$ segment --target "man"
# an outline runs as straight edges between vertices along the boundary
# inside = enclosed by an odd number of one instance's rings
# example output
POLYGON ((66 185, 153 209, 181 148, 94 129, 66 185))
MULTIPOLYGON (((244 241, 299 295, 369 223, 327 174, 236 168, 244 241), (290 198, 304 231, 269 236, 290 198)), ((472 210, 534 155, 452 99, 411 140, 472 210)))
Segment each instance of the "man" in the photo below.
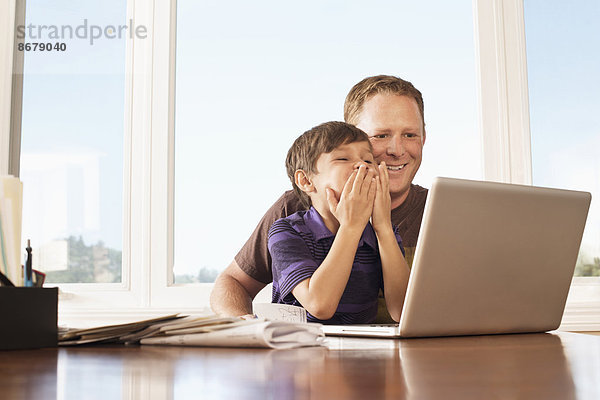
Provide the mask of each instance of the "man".
MULTIPOLYGON (((406 252, 406 261, 411 264, 423 214, 427 190, 411 183, 421 163, 423 146, 426 138, 422 95, 411 83, 396 77, 381 75, 363 79, 348 92, 344 106, 344 120, 366 132, 372 145, 374 158, 377 163, 385 162, 388 170, 392 212, 392 223, 398 227, 406 252)), ((217 278, 210 298, 212 310, 219 315, 242 316, 252 315, 252 300, 261 289, 272 281, 271 262, 267 247, 267 236, 270 226, 278 219, 292 214, 304 208, 292 190, 284 193, 267 212, 251 236, 232 262, 217 278)), ((378 322, 390 322, 385 307, 381 307, 378 322)))

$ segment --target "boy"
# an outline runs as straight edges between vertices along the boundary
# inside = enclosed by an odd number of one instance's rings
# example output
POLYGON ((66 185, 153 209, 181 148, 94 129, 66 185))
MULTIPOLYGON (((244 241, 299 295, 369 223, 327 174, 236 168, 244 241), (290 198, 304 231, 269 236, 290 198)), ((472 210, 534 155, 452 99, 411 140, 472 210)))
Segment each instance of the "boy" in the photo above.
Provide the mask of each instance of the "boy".
POLYGON ((287 173, 299 197, 311 208, 307 211, 301 211, 275 222, 269 231, 268 246, 272 258, 273 274, 273 302, 303 306, 307 311, 309 321, 336 324, 370 323, 376 318, 378 291, 383 288, 387 308, 394 320, 399 321, 409 276, 409 268, 403 256, 401 241, 392 228, 388 173, 385 163, 375 164, 368 136, 355 126, 341 122, 328 122, 313 128, 299 137, 290 148, 286 160, 287 173))

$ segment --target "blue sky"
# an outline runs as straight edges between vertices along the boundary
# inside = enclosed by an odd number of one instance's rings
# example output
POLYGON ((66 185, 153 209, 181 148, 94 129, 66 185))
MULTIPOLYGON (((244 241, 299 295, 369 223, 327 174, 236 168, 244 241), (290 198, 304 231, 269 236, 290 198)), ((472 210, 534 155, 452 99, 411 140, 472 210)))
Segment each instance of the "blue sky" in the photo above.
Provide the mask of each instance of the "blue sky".
MULTIPOLYGON (((67 52, 27 52, 25 56, 22 137, 22 160, 31 160, 52 154, 63 161, 69 156, 97 160, 100 172, 96 183, 102 199, 94 204, 88 202, 87 211, 82 204, 86 200, 83 187, 91 181, 80 168, 71 169, 67 174, 71 184, 66 196, 67 211, 48 209, 48 202, 54 201, 56 207, 66 199, 53 196, 52 190, 40 183, 62 179, 63 172, 49 165, 44 170, 21 163, 21 177, 24 182, 24 236, 34 239, 34 246, 39 246, 49 239, 60 239, 70 235, 82 235, 87 244, 96 243, 100 240, 112 248, 122 249, 122 190, 125 60, 125 40, 100 40, 90 46, 89 41, 81 39, 66 40, 67 52), (61 218, 63 211, 67 213, 69 219, 61 227, 51 217, 61 218)), ((26 25, 60 25, 81 26, 87 18, 90 25, 126 24, 125 0, 75 2, 63 0, 44 1, 27 0, 26 25)), ((72 160, 80 165, 82 160, 72 160)), ((41 42, 37 39, 30 42, 41 42)))
POLYGON ((589 191, 593 197, 582 247, 588 262, 594 257, 600 257, 600 156, 600 48, 600 3, 591 1, 554 2, 525 0, 525 22, 528 58, 528 74, 532 144, 533 183, 537 185, 589 191))

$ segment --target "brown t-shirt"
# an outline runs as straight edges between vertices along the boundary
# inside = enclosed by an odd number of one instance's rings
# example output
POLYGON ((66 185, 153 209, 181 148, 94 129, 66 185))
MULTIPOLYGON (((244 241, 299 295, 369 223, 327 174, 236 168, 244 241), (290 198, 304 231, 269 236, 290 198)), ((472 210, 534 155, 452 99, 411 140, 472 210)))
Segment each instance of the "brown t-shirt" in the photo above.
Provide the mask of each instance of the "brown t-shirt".
MULTIPOLYGON (((265 214, 248 240, 234 258, 237 263, 243 271, 253 278, 265 284, 272 282, 271 259, 267 246, 269 229, 276 220, 290 215, 305 208, 292 190, 285 192, 271 207, 265 214)), ((391 216, 393 225, 397 225, 406 253, 405 257, 409 266, 411 265, 422 219, 428 190, 418 185, 412 185, 405 201, 398 207, 392 210, 391 216)))

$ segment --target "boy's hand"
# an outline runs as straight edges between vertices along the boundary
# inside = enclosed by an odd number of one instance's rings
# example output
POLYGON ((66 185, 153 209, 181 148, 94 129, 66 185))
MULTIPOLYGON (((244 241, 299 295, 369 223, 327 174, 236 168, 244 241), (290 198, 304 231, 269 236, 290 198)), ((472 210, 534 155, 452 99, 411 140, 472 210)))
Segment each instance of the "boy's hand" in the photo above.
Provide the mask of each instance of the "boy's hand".
POLYGON ((379 166, 379 176, 376 177, 376 192, 373 209, 372 218, 372 224, 375 232, 381 232, 384 230, 392 228, 391 217, 391 198, 389 190, 389 177, 386 164, 383 161, 379 166))
POLYGON ((373 203, 375 199, 376 188, 375 175, 374 171, 362 164, 358 170, 354 170, 346 182, 338 201, 333 190, 329 188, 326 189, 328 203, 331 212, 336 218, 341 226, 353 228, 364 229, 373 211, 373 203))

